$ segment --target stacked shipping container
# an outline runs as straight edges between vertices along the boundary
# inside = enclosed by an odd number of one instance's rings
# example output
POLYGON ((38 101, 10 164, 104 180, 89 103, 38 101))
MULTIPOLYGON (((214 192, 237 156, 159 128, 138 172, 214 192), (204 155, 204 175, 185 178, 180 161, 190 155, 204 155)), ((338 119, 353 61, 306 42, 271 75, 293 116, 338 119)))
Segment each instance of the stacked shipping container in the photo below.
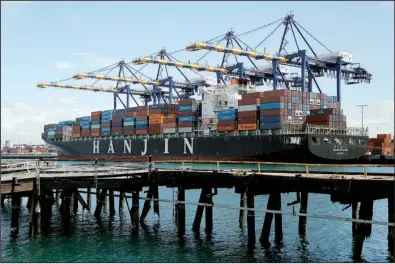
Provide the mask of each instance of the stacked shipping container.
POLYGON ((238 101, 238 125, 237 127, 239 131, 246 131, 257 130, 257 123, 259 116, 258 110, 260 102, 260 98, 264 96, 262 92, 258 92, 256 93, 249 93, 242 95, 242 99, 238 101))
POLYGON ((197 124, 199 111, 198 112, 196 101, 195 99, 190 99, 186 100, 181 100, 179 101, 178 112, 178 132, 181 133, 189 133, 193 132, 194 128, 197 124))
POLYGON ((140 107, 136 107, 136 119, 135 123, 136 129, 136 135, 144 135, 148 134, 149 108, 148 106, 138 106, 140 107))
POLYGON ((394 154, 394 147, 393 143, 391 139, 391 134, 377 134, 377 138, 370 138, 368 143, 369 147, 369 151, 374 155, 378 155, 393 156, 394 154))
POLYGON ((218 131, 222 132, 229 131, 235 131, 237 128, 238 113, 238 109, 227 109, 223 110, 219 110, 218 113, 218 131))
POLYGON ((55 139, 56 125, 57 124, 49 124, 44 126, 44 135, 42 135, 46 138, 51 139, 55 139))
POLYGON ((123 135, 123 119, 125 116, 125 109, 118 109, 120 110, 115 110, 112 116, 111 127, 111 135, 115 136, 119 136, 123 135))

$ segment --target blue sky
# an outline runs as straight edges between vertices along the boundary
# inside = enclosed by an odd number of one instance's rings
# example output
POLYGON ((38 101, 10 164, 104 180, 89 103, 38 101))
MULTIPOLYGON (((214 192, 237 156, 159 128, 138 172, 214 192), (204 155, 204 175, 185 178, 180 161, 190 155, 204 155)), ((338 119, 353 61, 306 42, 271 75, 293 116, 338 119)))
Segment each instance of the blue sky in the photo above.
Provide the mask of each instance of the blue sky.
MULTIPOLYGON (((374 75, 371 84, 343 85, 343 106, 349 125, 360 126, 361 114, 355 104, 369 104, 365 111, 365 124, 369 127, 371 136, 375 135, 377 126, 380 133, 393 133, 394 105, 394 7, 393 2, 172 2, 33 2, 1 2, 1 90, 1 137, 13 141, 41 143, 40 136, 44 124, 86 115, 95 110, 110 109, 112 105, 112 95, 52 88, 42 89, 36 88, 37 83, 43 81, 56 81, 68 78, 78 72, 88 72, 124 59, 128 62, 137 57, 151 54, 165 47, 169 51, 178 50, 195 41, 207 40, 224 33, 232 28, 238 34, 282 18, 292 10, 295 14, 295 20, 333 51, 344 51, 352 53, 354 62, 358 62, 374 75)), ((273 25, 241 39, 254 47, 273 30, 273 25)), ((266 46, 268 52, 274 54, 278 50, 282 29, 257 50, 260 51, 266 46)), ((326 94, 335 95, 335 79, 320 78, 319 84, 326 94)), ((205 52, 183 52, 173 55, 181 61, 195 60, 205 52)), ((220 64, 218 54, 211 54, 200 63, 220 64)), ((144 68, 144 74, 154 78, 155 72, 154 64, 144 68)), ((308 38, 319 54, 325 52, 320 45, 308 38)), ((288 53, 294 50, 293 42, 291 38, 288 53)), ((90 84, 89 80, 83 82, 90 84)))

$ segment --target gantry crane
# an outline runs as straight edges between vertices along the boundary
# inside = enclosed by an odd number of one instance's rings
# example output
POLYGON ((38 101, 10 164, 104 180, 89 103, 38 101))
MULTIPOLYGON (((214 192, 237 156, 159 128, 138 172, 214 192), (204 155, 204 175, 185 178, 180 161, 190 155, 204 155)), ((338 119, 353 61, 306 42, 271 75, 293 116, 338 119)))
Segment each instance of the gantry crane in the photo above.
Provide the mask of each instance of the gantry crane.
POLYGON ((197 42, 187 46, 186 49, 189 51, 194 51, 203 50, 214 51, 226 54, 233 54, 237 56, 243 56, 251 59, 272 61, 273 89, 277 89, 278 80, 277 76, 279 73, 278 68, 279 64, 301 68, 301 77, 293 77, 293 87, 300 87, 303 92, 307 86, 307 91, 312 92, 312 82, 314 81, 320 93, 322 92, 317 82, 316 78, 324 76, 326 73, 337 78, 337 100, 340 101, 341 97, 341 79, 344 79, 346 84, 353 84, 365 82, 369 84, 373 76, 358 64, 360 63, 353 63, 349 60, 345 59, 341 54, 335 54, 327 58, 319 58, 298 27, 303 29, 319 43, 329 51, 325 46, 314 37, 297 22, 294 19, 293 12, 285 17, 270 35, 260 42, 259 46, 278 29, 280 25, 285 25, 284 32, 281 41, 279 52, 275 55, 266 54, 266 52, 260 53, 253 49, 236 49, 222 46, 214 45, 204 42, 197 42), (285 38, 290 28, 299 51, 291 54, 284 54, 286 42, 285 38), (314 56, 307 56, 306 50, 301 50, 296 39, 295 32, 293 28, 295 28, 302 38, 314 56))

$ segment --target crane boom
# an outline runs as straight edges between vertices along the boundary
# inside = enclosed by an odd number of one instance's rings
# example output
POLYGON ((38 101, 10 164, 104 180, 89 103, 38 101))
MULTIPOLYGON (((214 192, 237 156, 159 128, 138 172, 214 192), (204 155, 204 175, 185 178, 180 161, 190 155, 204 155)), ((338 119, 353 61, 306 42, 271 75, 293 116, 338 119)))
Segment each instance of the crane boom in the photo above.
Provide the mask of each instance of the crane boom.
MULTIPOLYGON (((67 85, 62 83, 50 82, 43 82, 45 83, 40 83, 36 86, 39 88, 43 88, 52 87, 69 89, 84 90, 98 92, 105 92, 117 94, 118 93, 125 93, 127 92, 122 92, 118 89, 110 89, 98 87, 88 86, 71 85, 67 85)), ((147 92, 142 90, 141 91, 135 90, 134 89, 133 94, 138 95, 143 95, 147 92)))
POLYGON ((120 81, 135 84, 142 84, 159 86, 160 84, 160 82, 158 81, 140 80, 129 78, 123 78, 115 76, 111 76, 97 75, 85 73, 78 73, 73 76, 74 79, 78 79, 89 78, 103 80, 120 81))
POLYGON ((145 64, 149 63, 165 65, 170 66, 180 67, 183 68, 192 69, 200 71, 204 71, 220 73, 225 74, 229 71, 225 68, 221 68, 210 66, 204 66, 197 64, 190 64, 182 62, 174 62, 161 59, 155 59, 148 57, 141 57, 134 60, 133 63, 137 65, 145 64))
POLYGON ((285 63, 288 62, 288 59, 284 57, 280 57, 267 54, 263 53, 259 53, 255 51, 245 51, 238 49, 232 49, 221 46, 216 46, 201 42, 197 42, 187 46, 186 49, 189 51, 195 51, 203 49, 208 50, 217 51, 215 52, 229 53, 237 55, 244 56, 257 59, 263 59, 269 61, 277 60, 281 63, 285 63))

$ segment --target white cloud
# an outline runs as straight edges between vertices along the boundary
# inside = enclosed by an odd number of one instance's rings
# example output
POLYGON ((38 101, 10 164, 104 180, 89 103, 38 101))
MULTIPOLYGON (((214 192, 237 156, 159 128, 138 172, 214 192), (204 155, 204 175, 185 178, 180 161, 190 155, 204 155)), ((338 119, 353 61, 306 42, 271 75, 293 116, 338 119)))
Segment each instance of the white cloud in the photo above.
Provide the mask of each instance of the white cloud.
POLYGON ((72 68, 74 67, 73 63, 65 61, 58 61, 56 62, 56 66, 57 68, 66 69, 72 68))
MULTIPOLYGON (((4 139, 8 140, 12 140, 12 144, 18 143, 20 137, 21 143, 26 143, 31 141, 35 144, 42 143, 41 136, 45 124, 56 123, 63 120, 72 120, 80 116, 87 115, 91 112, 90 109, 69 109, 65 106, 64 108, 60 108, 62 105, 55 109, 49 108, 40 108, 20 103, 16 103, 14 104, 3 104, 1 110, 1 134, 4 139)), ((62 102, 62 99, 58 100, 62 102)))

